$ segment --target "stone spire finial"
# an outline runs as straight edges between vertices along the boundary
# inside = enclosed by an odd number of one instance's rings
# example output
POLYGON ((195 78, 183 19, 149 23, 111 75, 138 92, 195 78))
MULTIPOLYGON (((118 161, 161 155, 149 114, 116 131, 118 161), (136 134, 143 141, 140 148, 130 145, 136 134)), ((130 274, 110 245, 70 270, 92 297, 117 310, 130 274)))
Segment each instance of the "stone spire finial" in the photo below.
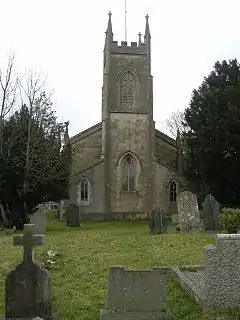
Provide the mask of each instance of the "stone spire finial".
POLYGON ((151 39, 150 31, 149 22, 149 16, 148 14, 145 16, 146 20, 145 34, 144 38, 146 43, 147 38, 148 39, 151 39))
POLYGON ((108 16, 109 16, 108 20, 108 24, 106 34, 108 36, 113 37, 112 25, 111 16, 112 16, 112 12, 110 11, 109 10, 108 16))
POLYGON ((68 121, 66 122, 65 123, 65 127, 64 140, 64 144, 67 145, 69 141, 69 133, 68 129, 69 125, 69 121, 68 121))
POLYGON ((141 43, 142 32, 141 34, 141 32, 138 33, 139 39, 138 45, 142 44, 141 43))

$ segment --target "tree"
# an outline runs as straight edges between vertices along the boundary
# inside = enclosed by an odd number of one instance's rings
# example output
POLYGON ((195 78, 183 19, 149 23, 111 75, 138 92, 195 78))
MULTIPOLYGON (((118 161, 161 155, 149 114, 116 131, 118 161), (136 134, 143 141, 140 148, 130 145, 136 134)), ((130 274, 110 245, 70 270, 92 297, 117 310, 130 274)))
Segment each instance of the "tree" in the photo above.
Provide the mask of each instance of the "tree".
POLYGON ((183 125, 184 117, 184 111, 174 111, 176 112, 172 112, 172 113, 168 119, 166 119, 165 126, 166 128, 174 138, 176 138, 178 133, 178 131, 181 137, 184 131, 184 123, 183 125))
POLYGON ((11 54, 10 53, 8 60, 8 62, 7 67, 5 71, 0 69, 0 155, 2 154, 3 136, 3 131, 2 133, 4 121, 6 117, 11 111, 13 107, 16 100, 18 85, 19 79, 17 75, 18 74, 14 74, 14 60, 15 56, 11 54))
POLYGON ((33 209, 36 205, 45 201, 58 201, 62 198, 68 197, 68 178, 70 146, 66 145, 63 149, 63 143, 65 131, 65 124, 57 122, 57 118, 52 108, 51 94, 47 93, 45 87, 45 82, 41 75, 32 72, 28 72, 19 84, 19 91, 21 99, 16 104, 17 110, 3 122, 3 127, 2 134, 3 138, 2 155, 0 159, 0 196, 1 204, 8 213, 9 220, 20 228, 28 219, 28 215, 32 213, 33 209))
POLYGON ((196 183, 197 190, 201 189, 205 194, 210 192, 222 203, 228 205, 239 205, 240 201, 239 197, 240 191, 240 173, 239 169, 240 151, 240 66, 236 59, 228 62, 224 61, 220 62, 217 61, 212 72, 208 76, 204 78, 203 82, 198 89, 193 91, 189 107, 186 110, 184 115, 185 121, 185 125, 188 129, 184 136, 186 144, 186 152, 188 167, 186 173, 188 178, 196 183))

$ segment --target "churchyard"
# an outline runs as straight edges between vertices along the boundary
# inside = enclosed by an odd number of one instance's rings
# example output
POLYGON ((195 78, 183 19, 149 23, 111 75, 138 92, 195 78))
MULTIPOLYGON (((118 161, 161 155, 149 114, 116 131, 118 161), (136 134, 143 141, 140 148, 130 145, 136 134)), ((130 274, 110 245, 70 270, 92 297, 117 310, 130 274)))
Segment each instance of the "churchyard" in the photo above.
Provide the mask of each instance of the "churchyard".
MULTIPOLYGON (((120 266, 131 269, 144 269, 145 273, 150 269, 156 267, 165 267, 193 265, 202 265, 204 260, 204 247, 210 244, 215 244, 215 234, 203 232, 193 233, 177 233, 173 224, 168 227, 168 233, 153 235, 149 233, 147 221, 84 222, 80 227, 67 227, 63 221, 58 221, 51 212, 47 218, 44 245, 34 247, 35 259, 42 266, 49 266, 48 259, 56 261, 48 271, 52 278, 52 299, 53 311, 57 313, 59 318, 64 320, 71 319, 92 320, 99 319, 100 309, 105 309, 108 292, 108 275, 110 266, 120 266), (48 255, 49 250, 57 255, 53 260, 48 255)), ((166 273, 167 285, 166 304, 174 319, 217 319, 214 315, 207 312, 195 302, 194 298, 184 292, 178 281, 171 276, 170 267, 166 273)), ((4 303, 5 279, 7 275, 22 259, 23 246, 13 246, 12 236, 1 234, 0 239, 1 253, 0 276, 0 314, 4 314, 5 307, 4 303)), ((229 312, 227 319, 236 319, 236 312, 231 316, 229 312)), ((121 268, 116 268, 114 272, 122 274, 121 268)), ((14 244, 22 244, 17 237, 14 244)), ((131 274, 126 269, 124 275, 131 274)), ((34 237, 41 237, 39 234, 34 237)))

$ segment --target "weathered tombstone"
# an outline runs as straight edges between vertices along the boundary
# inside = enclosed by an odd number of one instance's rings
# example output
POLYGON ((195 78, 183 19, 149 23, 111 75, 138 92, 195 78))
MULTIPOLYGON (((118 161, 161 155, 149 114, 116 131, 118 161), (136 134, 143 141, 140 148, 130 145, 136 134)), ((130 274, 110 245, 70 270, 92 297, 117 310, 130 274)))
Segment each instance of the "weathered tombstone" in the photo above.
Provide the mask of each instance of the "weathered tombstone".
POLYGON ((57 319, 57 315, 52 314, 51 282, 51 278, 47 270, 41 267, 34 261, 33 246, 39 245, 43 245, 43 235, 33 235, 34 226, 31 224, 24 224, 24 235, 13 236, 13 245, 23 245, 24 249, 23 254, 23 261, 13 270, 7 275, 5 283, 5 316, 1 319, 10 320, 25 320, 32 319, 39 316, 45 320, 57 319))
POLYGON ((162 211, 160 208, 155 208, 151 213, 151 220, 149 223, 149 233, 152 234, 161 234, 167 232, 167 228, 168 226, 167 220, 162 211))
POLYGON ((66 219, 66 215, 65 204, 64 200, 60 200, 59 210, 60 210, 59 220, 62 221, 64 221, 66 219))
POLYGON ((167 268, 156 268, 144 270, 132 270, 124 269, 124 267, 109 267, 108 292, 108 296, 106 310, 100 310, 100 320, 116 320, 129 319, 133 320, 154 319, 163 319, 168 320, 173 319, 171 313, 166 306, 166 292, 167 268))
POLYGON ((179 216, 179 220, 180 230, 183 232, 195 232, 199 231, 201 227, 199 211, 198 206, 197 199, 196 195, 188 191, 184 191, 177 196, 177 207, 179 216))
POLYGON ((217 234, 216 239, 216 246, 212 245, 205 246, 205 253, 204 270, 205 276, 204 295, 206 300, 205 303, 205 307, 226 309, 229 308, 239 308, 240 304, 240 234, 217 234))
POLYGON ((215 199, 211 194, 208 194, 205 198, 204 202, 203 203, 202 217, 204 220, 205 229, 208 231, 215 231, 220 229, 219 217, 220 215, 220 203, 217 201, 215 199))
POLYGON ((34 228, 33 233, 36 234, 45 234, 46 230, 46 220, 43 208, 43 206, 41 205, 38 210, 33 213, 30 217, 30 223, 34 225, 34 228))
POLYGON ((79 226, 79 207, 75 204, 70 204, 66 209, 66 216, 67 226, 79 226))
POLYGON ((207 311, 213 309, 221 311, 228 311, 228 309, 235 309, 239 308, 240 304, 240 234, 216 234, 216 245, 209 245, 205 247, 204 266, 192 266, 177 268, 173 268, 173 275, 178 281, 187 294, 189 294, 195 299, 197 303, 207 311))

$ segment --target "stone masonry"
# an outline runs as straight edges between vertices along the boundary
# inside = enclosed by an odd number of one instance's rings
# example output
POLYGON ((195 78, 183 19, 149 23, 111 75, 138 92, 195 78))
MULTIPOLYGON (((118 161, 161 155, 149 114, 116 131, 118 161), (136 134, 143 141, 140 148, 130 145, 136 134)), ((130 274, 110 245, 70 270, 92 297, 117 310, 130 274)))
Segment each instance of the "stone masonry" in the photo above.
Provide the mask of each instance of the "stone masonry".
POLYGON ((108 296, 106 310, 101 310, 100 315, 100 320, 122 320, 120 319, 138 320, 151 319, 168 320, 172 319, 172 315, 166 306, 166 290, 167 268, 158 268, 143 270, 132 270, 124 269, 124 267, 110 267, 109 271, 108 292, 108 296))
POLYGON ((175 140, 155 129, 155 123, 153 119, 153 79, 151 69, 151 37, 148 16, 146 20, 144 40, 140 35, 138 43, 132 41, 130 45, 122 41, 120 46, 113 38, 111 15, 110 12, 104 47, 104 53, 102 99, 102 121, 94 126, 71 138, 70 143, 72 151, 72 158, 70 182, 70 203, 78 203, 82 215, 86 220, 88 215, 94 219, 112 219, 117 216, 122 218, 142 215, 144 217, 153 210, 158 201, 165 213, 171 215, 177 213, 176 201, 170 201, 170 193, 169 186, 172 180, 176 182, 176 193, 180 192, 184 182, 182 175, 181 146, 179 140, 175 140), (130 190, 124 190, 123 185, 126 178, 122 163, 124 157, 129 154, 133 158, 134 168, 129 174, 134 176, 134 188, 130 190), (77 192, 79 184, 84 177, 89 183, 89 193, 92 198, 82 201, 77 192))

